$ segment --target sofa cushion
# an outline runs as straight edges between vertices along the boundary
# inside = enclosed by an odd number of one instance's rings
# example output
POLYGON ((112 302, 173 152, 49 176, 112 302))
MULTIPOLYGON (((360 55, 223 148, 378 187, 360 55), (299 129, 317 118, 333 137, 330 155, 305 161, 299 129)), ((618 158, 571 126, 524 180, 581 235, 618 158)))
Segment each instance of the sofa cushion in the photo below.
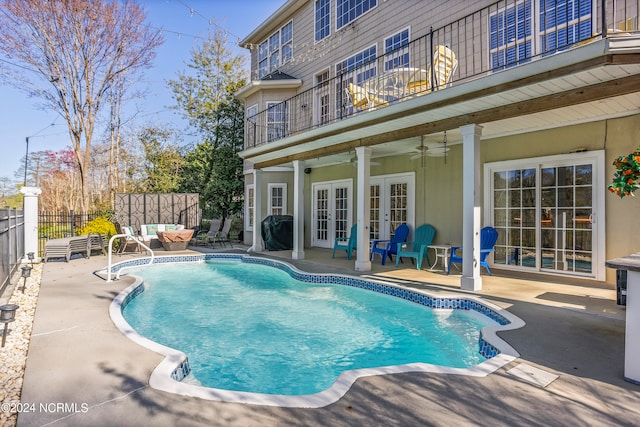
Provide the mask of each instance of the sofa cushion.
POLYGON ((176 230, 177 228, 178 227, 174 224, 167 224, 164 226, 165 230, 176 230))
POLYGON ((156 235, 157 232, 159 228, 157 224, 152 224, 154 225, 146 225, 146 235, 152 235, 150 236, 156 235))

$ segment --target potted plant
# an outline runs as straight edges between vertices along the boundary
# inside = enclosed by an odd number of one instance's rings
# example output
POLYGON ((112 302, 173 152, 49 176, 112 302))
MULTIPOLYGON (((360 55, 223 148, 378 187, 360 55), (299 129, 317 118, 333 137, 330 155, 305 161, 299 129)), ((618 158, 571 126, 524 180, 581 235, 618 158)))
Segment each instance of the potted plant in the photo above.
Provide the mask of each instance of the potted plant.
POLYGON ((612 164, 617 168, 612 182, 608 187, 609 191, 617 195, 621 198, 628 196, 635 196, 634 193, 640 186, 640 147, 631 153, 625 156, 619 156, 612 164))

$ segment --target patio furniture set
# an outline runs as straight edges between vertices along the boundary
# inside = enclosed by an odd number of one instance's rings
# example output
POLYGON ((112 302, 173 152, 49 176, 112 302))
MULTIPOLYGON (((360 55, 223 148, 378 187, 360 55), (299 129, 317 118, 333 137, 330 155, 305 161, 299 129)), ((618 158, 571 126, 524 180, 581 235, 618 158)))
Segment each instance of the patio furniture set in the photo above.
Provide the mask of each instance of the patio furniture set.
MULTIPOLYGON (((417 270, 422 269, 422 261, 426 258, 430 271, 436 271, 437 259, 441 259, 442 270, 449 274, 452 264, 462 264, 462 247, 432 243, 435 235, 435 228, 429 224, 424 224, 415 229, 413 241, 406 242, 409 234, 409 228, 406 224, 402 224, 394 231, 392 239, 384 240, 373 239, 370 249, 370 260, 372 262, 375 254, 381 255, 381 264, 384 266, 387 258, 393 261, 392 255, 395 255, 395 264, 397 268, 404 258, 411 258, 412 265, 415 262, 417 270), (433 249, 435 258, 432 264, 430 260, 428 250, 433 249)), ((480 234, 480 266, 485 268, 490 276, 491 274, 487 259, 494 249, 499 233, 492 227, 484 227, 480 234)), ((346 250, 347 259, 351 260, 352 252, 357 249, 356 245, 357 225, 352 225, 348 238, 335 238, 332 254, 333 259, 337 250, 346 250)))
POLYGON ((347 97, 356 109, 366 111, 386 106, 400 99, 417 96, 447 87, 451 84, 451 79, 458 65, 455 53, 446 46, 438 45, 433 55, 433 63, 427 70, 419 68, 407 67, 393 68, 385 72, 358 83, 349 83, 345 91, 347 97))

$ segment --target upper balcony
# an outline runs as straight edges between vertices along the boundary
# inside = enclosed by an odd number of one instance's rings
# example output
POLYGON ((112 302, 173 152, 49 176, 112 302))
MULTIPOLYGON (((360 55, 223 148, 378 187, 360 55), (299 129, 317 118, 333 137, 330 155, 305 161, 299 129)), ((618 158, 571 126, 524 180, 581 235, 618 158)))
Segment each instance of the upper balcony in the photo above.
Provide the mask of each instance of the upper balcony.
MULTIPOLYGON (((552 56, 563 55, 577 47, 601 40, 614 38, 622 41, 616 45, 622 50, 628 48, 639 49, 638 13, 640 1, 614 0, 591 2, 555 2, 563 5, 561 10, 557 8, 538 11, 533 0, 516 1, 507 0, 498 2, 439 28, 397 49, 367 62, 344 65, 333 78, 327 78, 314 87, 246 118, 245 153, 250 154, 279 148, 284 142, 286 146, 296 145, 300 135, 322 134, 322 129, 331 130, 331 125, 343 120, 387 109, 396 119, 406 113, 406 109, 391 107, 403 104, 412 105, 424 104, 421 111, 427 111, 434 102, 446 102, 442 96, 450 88, 487 77, 516 70, 523 66, 552 56)), ((527 78, 516 74, 514 80, 521 83, 527 78)), ((566 73, 580 70, 566 68, 566 73)), ((503 85, 501 91, 510 88, 503 85)))

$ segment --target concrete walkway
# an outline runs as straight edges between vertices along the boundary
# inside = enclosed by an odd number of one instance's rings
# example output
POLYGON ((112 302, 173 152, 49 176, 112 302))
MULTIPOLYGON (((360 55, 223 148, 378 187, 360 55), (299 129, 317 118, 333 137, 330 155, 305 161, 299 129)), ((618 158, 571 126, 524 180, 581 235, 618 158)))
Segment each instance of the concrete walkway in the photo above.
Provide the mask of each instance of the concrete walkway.
MULTIPOLYGON (((615 290, 602 283, 563 281, 546 277, 510 278, 494 270, 494 276, 483 276, 484 288, 479 295, 507 309, 527 322, 524 328, 499 334, 523 356, 509 365, 484 378, 422 373, 397 374, 359 379, 342 399, 322 409, 289 409, 207 401, 160 392, 148 387, 148 379, 160 356, 133 343, 115 328, 108 315, 110 301, 133 280, 127 277, 108 283, 93 273, 106 265, 106 257, 95 256, 90 259, 75 259, 70 262, 53 262, 45 264, 23 386, 22 402, 33 404, 34 411, 20 413, 17 426, 147 426, 151 425, 210 426, 512 426, 615 426, 640 424, 640 386, 623 381, 624 335, 624 309, 615 304, 615 290), (552 379, 559 376, 545 387, 534 383, 541 379, 552 379), (525 374, 516 376, 509 372, 514 367, 525 374)), ((458 277, 416 270, 409 263, 398 269, 391 265, 381 267, 377 259, 370 274, 409 286, 437 291, 458 292, 458 277)), ((353 261, 330 257, 330 251, 313 249, 306 252, 307 261, 290 261, 302 270, 355 274, 353 261)), ((267 256, 288 258, 291 252, 267 253, 267 256)))

